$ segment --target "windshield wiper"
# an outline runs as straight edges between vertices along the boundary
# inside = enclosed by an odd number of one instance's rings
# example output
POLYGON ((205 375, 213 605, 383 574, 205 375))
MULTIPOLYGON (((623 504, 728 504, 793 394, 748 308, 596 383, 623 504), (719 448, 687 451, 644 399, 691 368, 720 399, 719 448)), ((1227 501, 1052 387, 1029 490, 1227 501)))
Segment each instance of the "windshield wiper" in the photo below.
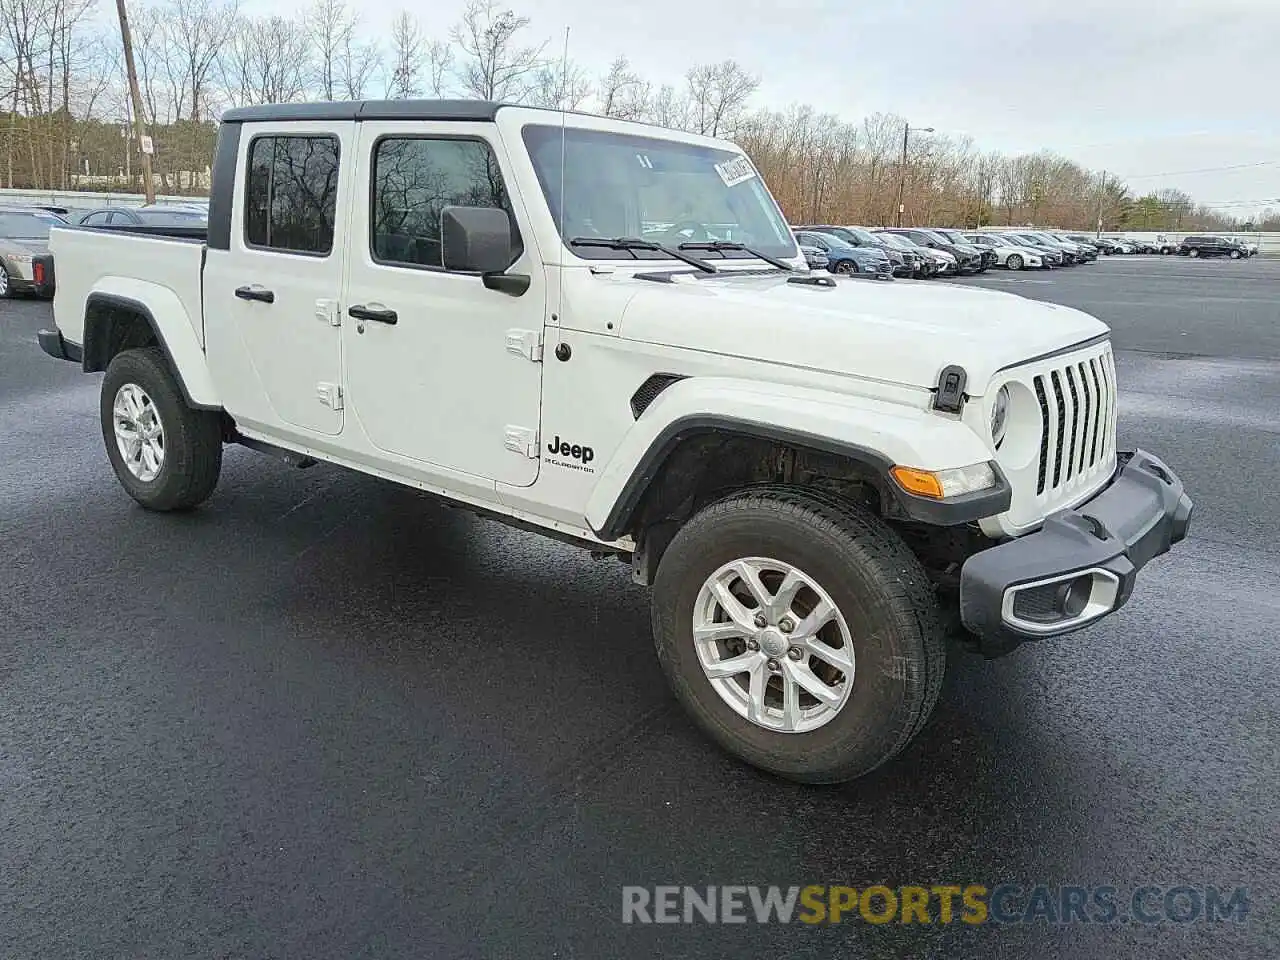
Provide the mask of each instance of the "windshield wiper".
POLYGON ((644 250, 659 252, 689 264, 702 271, 713 274, 719 272, 716 267, 705 261, 668 246, 639 238, 628 238, 624 237, 612 238, 573 237, 566 242, 571 246, 584 246, 633 251, 644 250))
POLYGON ((680 250, 705 250, 722 254, 726 251, 741 251, 772 265, 786 271, 794 271, 794 266, 782 260, 758 251, 738 242, 716 240, 718 241, 692 242, 685 242, 678 245, 680 250))

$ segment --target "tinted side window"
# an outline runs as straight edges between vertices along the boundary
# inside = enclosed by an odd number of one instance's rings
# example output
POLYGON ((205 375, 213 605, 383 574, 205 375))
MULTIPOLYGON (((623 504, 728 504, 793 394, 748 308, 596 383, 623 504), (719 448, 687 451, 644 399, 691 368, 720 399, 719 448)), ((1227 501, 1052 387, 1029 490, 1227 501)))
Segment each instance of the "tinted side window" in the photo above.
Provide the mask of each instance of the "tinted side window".
POLYGON ((496 158, 488 144, 478 140, 387 137, 376 143, 373 167, 371 242, 374 259, 386 263, 442 268, 441 214, 445 206, 495 207, 506 211, 512 226, 514 256, 518 257, 523 248, 496 158))
POLYGON ((246 173, 246 240, 250 245, 292 252, 327 254, 332 250, 339 165, 339 145, 336 137, 324 136, 257 137, 250 145, 246 173))
POLYGON ((82 223, 86 225, 105 225, 108 221, 109 214, 100 212, 89 215, 82 220, 82 223))

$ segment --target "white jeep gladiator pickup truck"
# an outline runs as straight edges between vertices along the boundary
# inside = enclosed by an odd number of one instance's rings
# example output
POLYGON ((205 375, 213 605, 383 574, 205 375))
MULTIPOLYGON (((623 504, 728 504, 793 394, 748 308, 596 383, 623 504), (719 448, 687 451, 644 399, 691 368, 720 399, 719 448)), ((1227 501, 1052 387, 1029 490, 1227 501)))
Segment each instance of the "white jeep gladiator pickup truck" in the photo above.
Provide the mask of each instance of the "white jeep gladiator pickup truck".
POLYGON ((120 483, 144 508, 192 509, 215 490, 224 444, 240 443, 302 466, 322 460, 412 486, 466 507, 627 561, 635 581, 652 587, 652 626, 658 656, 678 698, 709 735, 746 761, 795 780, 831 783, 864 774, 898 753, 926 721, 940 689, 950 631, 987 656, 1084 627, 1125 603, 1140 567, 1184 538, 1193 506, 1177 476, 1152 454, 1116 450, 1117 387, 1107 326, 1075 310, 979 289, 810 275, 779 209, 749 159, 731 143, 628 122, 482 102, 402 101, 261 106, 228 111, 218 134, 206 238, 57 227, 55 328, 39 334, 44 351, 104 374, 100 410, 106 450, 120 483))

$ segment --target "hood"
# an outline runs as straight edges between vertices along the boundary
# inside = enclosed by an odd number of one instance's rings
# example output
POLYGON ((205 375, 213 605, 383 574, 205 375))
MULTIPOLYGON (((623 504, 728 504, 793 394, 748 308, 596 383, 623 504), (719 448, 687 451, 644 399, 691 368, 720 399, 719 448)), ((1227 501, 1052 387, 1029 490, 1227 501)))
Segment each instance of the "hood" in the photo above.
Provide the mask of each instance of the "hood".
POLYGON ((1026 299, 1009 293, 949 284, 879 283, 856 279, 838 280, 833 288, 789 283, 785 274, 734 276, 728 273, 706 278, 677 274, 669 284, 627 276, 607 280, 632 288, 619 328, 622 338, 922 388, 933 388, 943 367, 953 363, 965 367, 973 393, 983 390, 995 371, 1106 333, 1109 329, 1098 319, 1072 308, 1026 299))

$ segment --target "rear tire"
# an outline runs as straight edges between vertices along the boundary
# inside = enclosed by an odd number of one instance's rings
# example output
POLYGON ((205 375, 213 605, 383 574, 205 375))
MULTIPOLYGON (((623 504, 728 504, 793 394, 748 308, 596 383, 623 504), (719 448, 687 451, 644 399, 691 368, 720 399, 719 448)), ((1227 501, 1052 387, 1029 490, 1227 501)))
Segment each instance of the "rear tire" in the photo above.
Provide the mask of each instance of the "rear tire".
POLYGON ((1192 258, 1197 258, 1200 256, 1200 252, 1198 248, 1191 248, 1188 252, 1188 256, 1192 258))
POLYGON ((1241 253, 1237 250, 1232 250, 1229 254, 1230 259, 1237 260, 1241 258, 1241 253))
POLYGON ((111 360, 103 380, 100 404, 101 426, 110 462, 122 486, 142 506, 155 511, 189 510, 207 499, 215 488, 220 472, 222 449, 221 419, 218 413, 188 407, 163 351, 158 346, 124 351, 111 360))
POLYGON ((835 495, 806 488, 773 486, 748 489, 705 507, 683 526, 662 557, 655 580, 652 607, 653 631, 658 658, 677 697, 698 725, 727 751, 764 770, 801 782, 834 783, 864 775, 898 754, 923 727, 937 699, 945 670, 944 637, 935 590, 915 556, 890 528, 858 506, 835 495), (806 633, 824 593, 834 608, 832 619, 810 636, 806 633), (768 603, 785 592, 787 569, 802 586, 789 599, 768 603), (737 572, 741 568, 753 574, 766 603, 737 572), (833 665, 839 651, 847 651, 848 668, 833 665), (720 598, 727 593, 738 608, 732 612, 720 598))
POLYGON ((833 268, 833 272, 839 275, 848 275, 859 272, 858 266, 855 261, 847 260, 841 260, 836 263, 833 268))

